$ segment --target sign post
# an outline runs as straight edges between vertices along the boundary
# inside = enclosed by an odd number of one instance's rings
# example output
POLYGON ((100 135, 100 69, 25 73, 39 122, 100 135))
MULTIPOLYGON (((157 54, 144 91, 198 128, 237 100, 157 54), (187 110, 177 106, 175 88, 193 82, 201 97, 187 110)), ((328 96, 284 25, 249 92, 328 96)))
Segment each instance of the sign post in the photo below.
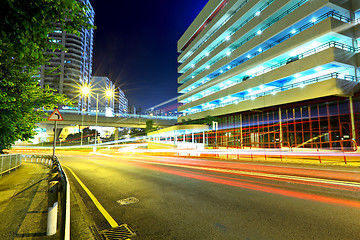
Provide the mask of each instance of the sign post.
POLYGON ((55 158, 56 139, 57 137, 57 121, 63 121, 63 118, 58 109, 56 108, 53 112, 48 118, 49 121, 54 121, 54 133, 53 150, 53 158, 55 158))

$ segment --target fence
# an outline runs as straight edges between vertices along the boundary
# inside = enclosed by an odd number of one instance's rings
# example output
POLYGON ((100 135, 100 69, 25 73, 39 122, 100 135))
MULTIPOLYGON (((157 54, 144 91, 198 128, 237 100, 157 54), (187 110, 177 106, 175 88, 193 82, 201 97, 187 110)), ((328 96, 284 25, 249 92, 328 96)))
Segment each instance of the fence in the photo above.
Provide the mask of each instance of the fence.
POLYGON ((1 155, 0 164, 0 177, 5 173, 10 172, 10 171, 15 169, 21 165, 22 161, 22 155, 20 154, 7 154, 5 155, 1 155))
MULTIPOLYGON (((69 181, 57 157, 54 158, 50 155, 22 155, 25 162, 39 163, 51 166, 52 170, 51 171, 54 175, 50 176, 50 181, 57 181, 60 185, 59 189, 61 205, 60 239, 66 240, 70 239, 70 188, 69 181)), ((56 225, 57 220, 55 219, 49 219, 53 217, 53 212, 50 217, 48 213, 48 222, 47 235, 53 235, 56 231, 56 225)), ((57 192, 55 192, 55 202, 58 198, 57 192)), ((49 198, 52 198, 51 194, 54 194, 49 190, 49 198)), ((55 213, 58 210, 55 207, 55 213)), ((54 217, 57 218, 57 215, 55 214, 54 217)), ((53 205, 53 203, 50 204, 53 205)))

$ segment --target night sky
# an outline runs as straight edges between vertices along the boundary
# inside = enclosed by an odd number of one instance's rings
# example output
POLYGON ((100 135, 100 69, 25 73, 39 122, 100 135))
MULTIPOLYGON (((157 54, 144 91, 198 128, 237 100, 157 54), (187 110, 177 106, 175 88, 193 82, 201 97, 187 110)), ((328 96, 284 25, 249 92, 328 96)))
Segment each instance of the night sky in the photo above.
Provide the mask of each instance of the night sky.
MULTIPOLYGON (((178 64, 177 41, 182 35, 209 0, 166 0, 154 1, 148 0, 136 1, 114 0, 90 0, 95 12, 95 24, 97 28, 94 34, 93 76, 106 76, 123 90, 130 104, 145 110, 177 96, 177 70, 178 64)), ((174 100, 171 105, 176 104, 174 100)))

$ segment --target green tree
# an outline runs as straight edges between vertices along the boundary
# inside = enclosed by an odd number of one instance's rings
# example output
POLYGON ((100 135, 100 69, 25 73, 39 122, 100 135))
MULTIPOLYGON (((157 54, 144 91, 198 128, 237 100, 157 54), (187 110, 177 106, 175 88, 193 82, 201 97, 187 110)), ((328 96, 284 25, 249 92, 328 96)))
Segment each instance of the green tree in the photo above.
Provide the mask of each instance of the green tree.
POLYGON ((44 114, 43 110, 48 110, 53 109, 59 105, 71 105, 70 101, 63 95, 55 94, 55 91, 47 87, 43 89, 38 86, 39 80, 38 74, 40 67, 44 65, 51 56, 51 54, 46 54, 47 51, 54 51, 64 49, 61 44, 52 42, 49 33, 53 32, 59 27, 64 31, 71 33, 78 34, 82 27, 88 29, 93 27, 90 23, 85 11, 87 7, 75 0, 36 0, 26 1, 4 0, 0 2, 0 133, 0 154, 5 149, 9 149, 16 140, 27 140, 34 135, 35 123, 39 122, 44 114))
POLYGON ((216 117, 214 117, 209 115, 207 116, 203 119, 203 124, 210 125, 208 126, 212 125, 212 122, 220 122, 221 120, 220 118, 216 117))
POLYGON ((149 133, 150 132, 155 131, 159 128, 156 126, 154 126, 154 121, 150 119, 151 120, 147 120, 146 123, 145 133, 149 133))
POLYGON ((145 130, 140 128, 131 128, 130 132, 130 136, 133 137, 141 136, 145 135, 145 130))

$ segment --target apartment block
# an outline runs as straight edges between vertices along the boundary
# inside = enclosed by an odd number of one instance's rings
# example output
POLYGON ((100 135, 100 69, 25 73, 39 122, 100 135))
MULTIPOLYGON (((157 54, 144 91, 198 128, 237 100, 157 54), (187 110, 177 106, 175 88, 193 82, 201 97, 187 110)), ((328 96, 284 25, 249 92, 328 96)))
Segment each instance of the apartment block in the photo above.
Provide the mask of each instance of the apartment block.
POLYGON ((360 38, 360 2, 356 0, 318 0, 314 1, 306 0, 210 0, 178 41, 178 74, 179 92, 178 102, 182 104, 177 110, 181 115, 179 122, 190 120, 195 123, 200 123, 209 116, 217 119, 218 125, 216 137, 214 131, 209 132, 209 144, 232 147, 272 147, 287 146, 302 148, 356 149, 360 141, 360 94, 359 81, 360 49, 358 45, 360 38))
MULTIPOLYGON (((49 36, 53 42, 61 43, 68 50, 64 51, 48 52, 53 55, 48 63, 42 68, 40 78, 41 76, 40 86, 43 87, 47 85, 58 93, 67 95, 71 100, 75 100, 80 104, 75 107, 83 108, 87 108, 87 106, 81 106, 84 104, 80 95, 79 96, 80 89, 79 91, 80 86, 87 85, 90 83, 92 72, 93 50, 93 29, 88 30, 82 29, 79 36, 65 32, 60 27, 53 32, 49 34, 49 36), (53 68, 58 67, 54 72, 47 72, 53 68)), ((87 13, 90 18, 90 23, 94 23, 94 13, 89 0, 81 0, 89 6, 87 13)))

